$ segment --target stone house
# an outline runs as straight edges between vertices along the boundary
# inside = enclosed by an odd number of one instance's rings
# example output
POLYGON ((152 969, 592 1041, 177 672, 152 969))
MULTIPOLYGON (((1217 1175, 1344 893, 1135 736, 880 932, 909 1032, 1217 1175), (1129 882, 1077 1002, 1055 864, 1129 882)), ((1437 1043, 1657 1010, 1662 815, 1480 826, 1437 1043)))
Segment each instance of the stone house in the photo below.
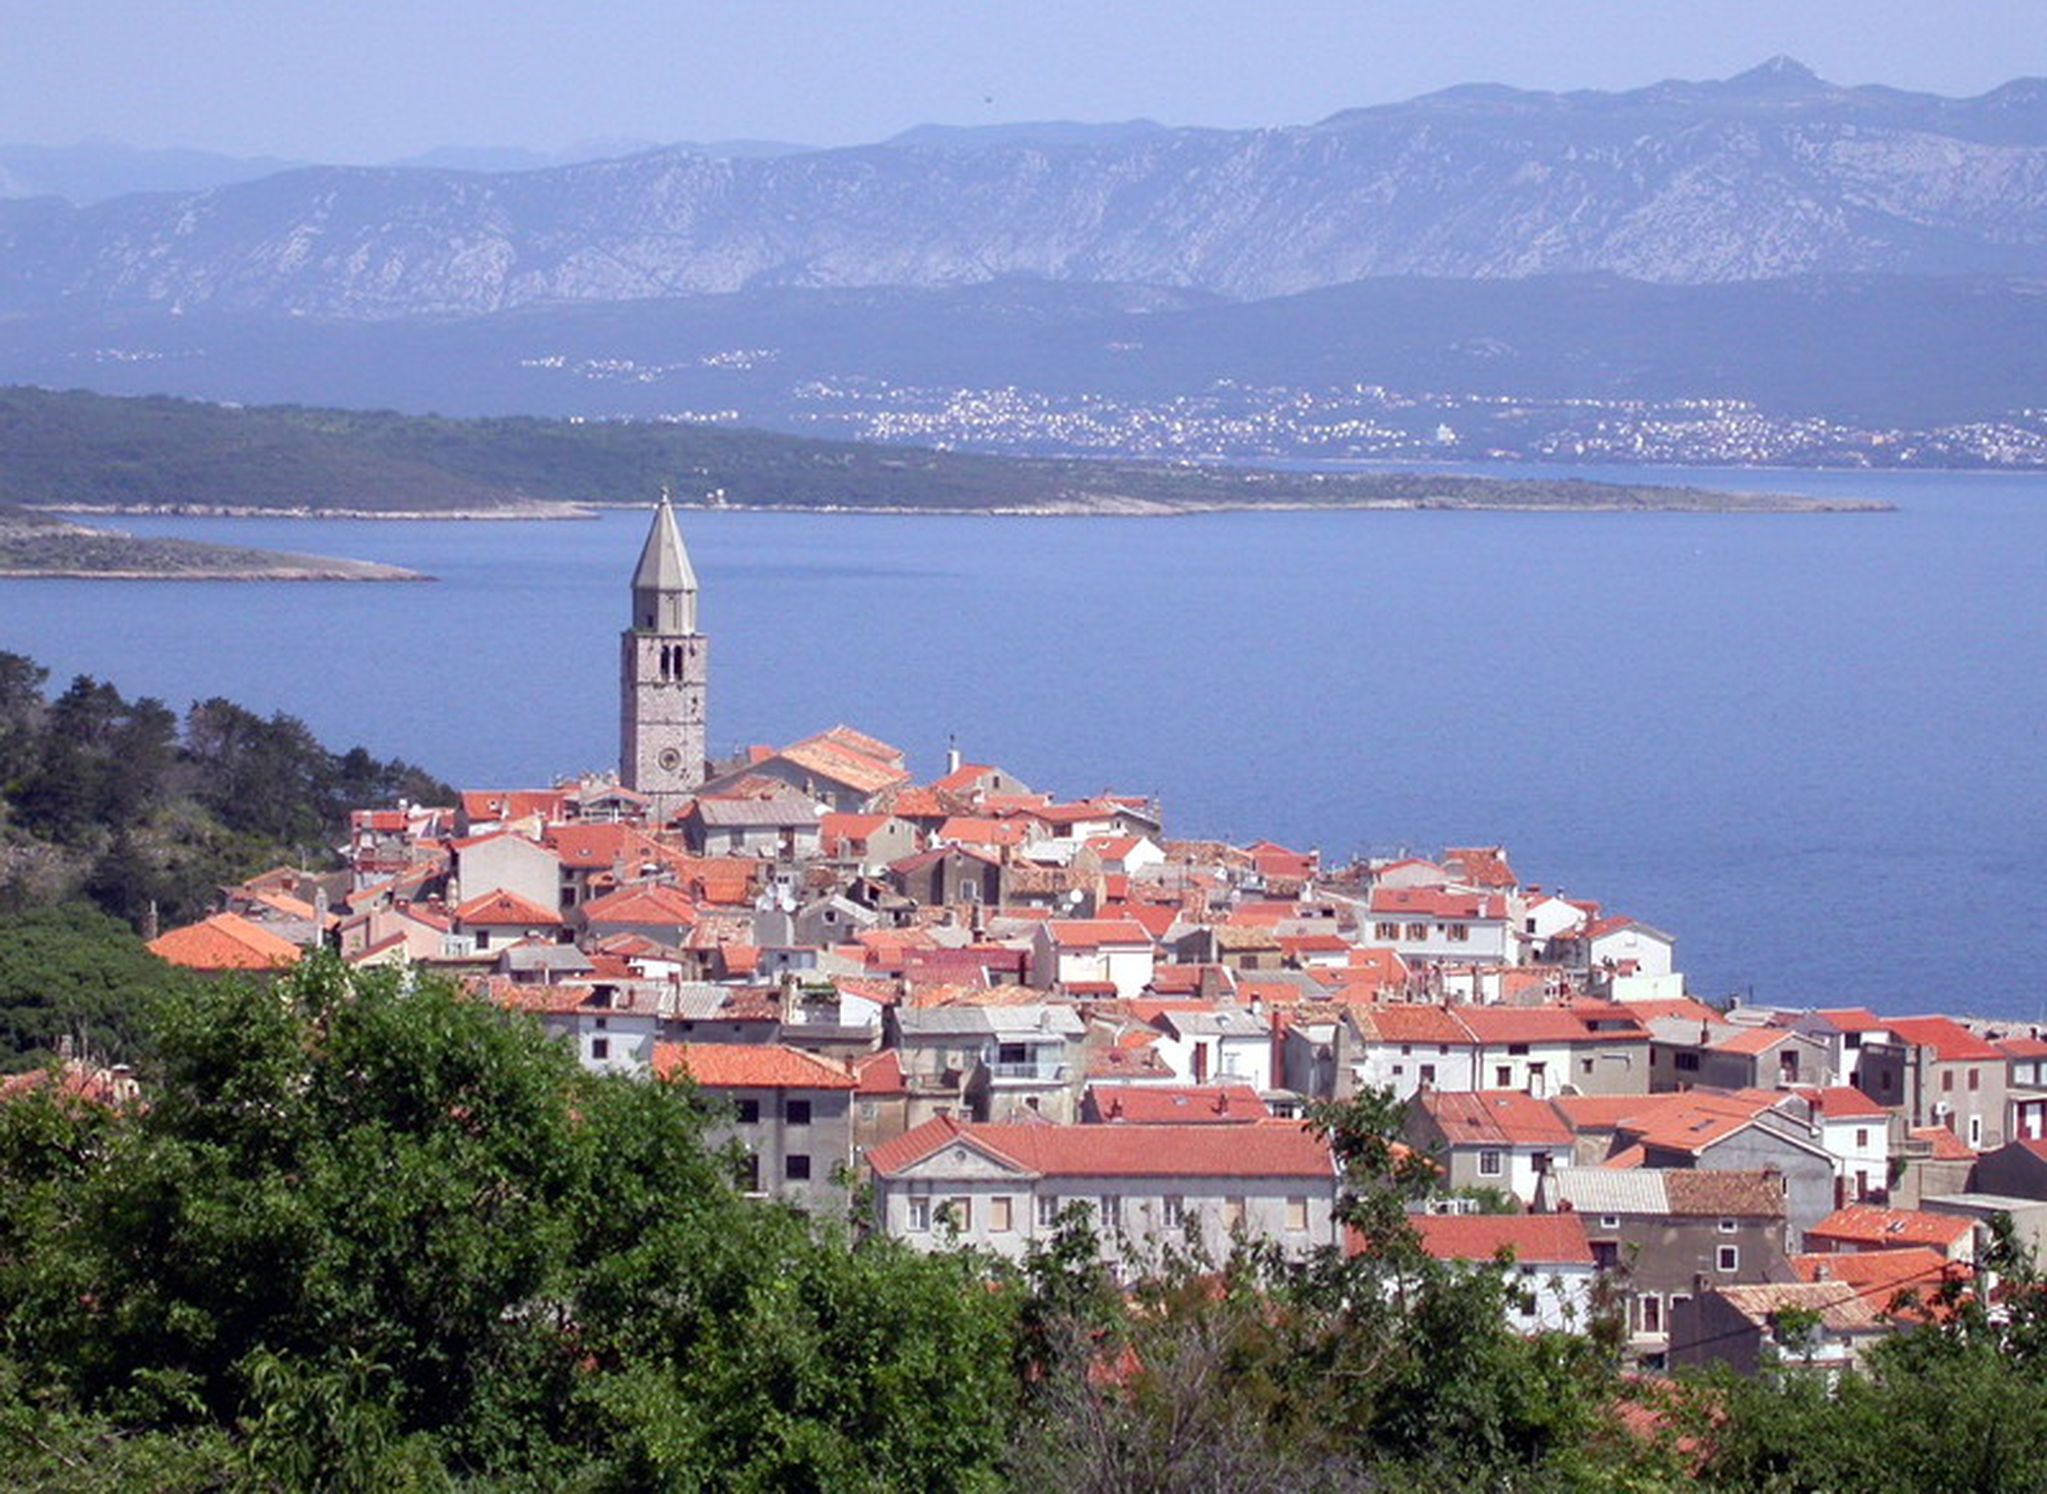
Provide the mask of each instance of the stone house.
POLYGON ((799 1204, 817 1213, 842 1215, 848 1203, 847 1182, 853 1160, 855 1078, 845 1066, 811 1053, 779 1044, 662 1043, 656 1047, 653 1066, 658 1078, 694 1082, 700 1094, 730 1108, 710 1137, 714 1145, 734 1139, 744 1151, 747 1171, 741 1179, 746 1191, 799 1204))

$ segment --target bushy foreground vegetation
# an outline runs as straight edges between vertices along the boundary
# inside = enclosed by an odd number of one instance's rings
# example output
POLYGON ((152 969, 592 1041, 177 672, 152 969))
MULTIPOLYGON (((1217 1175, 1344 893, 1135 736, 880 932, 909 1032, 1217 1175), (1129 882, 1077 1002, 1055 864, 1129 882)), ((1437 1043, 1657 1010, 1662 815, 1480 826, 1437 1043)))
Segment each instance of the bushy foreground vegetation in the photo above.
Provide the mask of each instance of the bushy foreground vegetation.
POLYGON ((1872 1374, 1832 1390, 1794 1364, 1751 1385, 1722 1379, 1666 1391, 1615 1373, 1616 1324, 1602 1313, 1585 1334, 1519 1338, 1502 1326, 1512 1271, 1443 1269, 1417 1252, 1400 1206, 1423 1179, 1389 1142, 1390 1108, 1371 1098, 1324 1116, 1352 1171, 1351 1217, 1371 1249, 1291 1266, 1247 1248, 1230 1262, 1178 1261, 1131 1293, 1105 1279, 1081 1220, 1019 1270, 963 1252, 930 1255, 740 1196, 695 1096, 677 1084, 589 1076, 537 1029, 431 979, 352 974, 322 959, 271 986, 192 983, 159 1001, 144 1104, 114 1111, 46 1086, 0 1106, 0 1483, 34 1489, 903 1489, 1240 1490, 1460 1488, 2033 1489, 2047 1479, 2047 1338, 2028 1286, 2003 1325, 1971 1309, 1880 1351, 1872 1374))

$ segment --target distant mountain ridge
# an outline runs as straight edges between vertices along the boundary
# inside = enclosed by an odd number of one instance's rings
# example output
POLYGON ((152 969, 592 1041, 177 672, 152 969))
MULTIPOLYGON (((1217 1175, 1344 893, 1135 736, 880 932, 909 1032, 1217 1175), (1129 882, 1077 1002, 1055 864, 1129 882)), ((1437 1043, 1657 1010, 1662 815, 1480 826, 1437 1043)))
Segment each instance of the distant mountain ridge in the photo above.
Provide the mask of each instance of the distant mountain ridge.
POLYGON ((1240 300, 1290 294, 1386 275, 1479 279, 1604 272, 1657 283, 1698 284, 1830 273, 2047 274, 2047 82, 2021 79, 1972 100, 1830 84, 1782 58, 1722 83, 1665 83, 1622 93, 1543 93, 1473 86, 1276 130, 1181 129, 1150 125, 912 132, 895 143, 799 154, 717 158, 686 148, 504 175, 380 168, 311 168, 180 196, 127 197, 80 209, 52 201, 0 202, 0 312, 204 308, 359 320, 476 314, 551 302, 625 301, 768 287, 952 286, 1013 277, 1176 286, 1240 300))

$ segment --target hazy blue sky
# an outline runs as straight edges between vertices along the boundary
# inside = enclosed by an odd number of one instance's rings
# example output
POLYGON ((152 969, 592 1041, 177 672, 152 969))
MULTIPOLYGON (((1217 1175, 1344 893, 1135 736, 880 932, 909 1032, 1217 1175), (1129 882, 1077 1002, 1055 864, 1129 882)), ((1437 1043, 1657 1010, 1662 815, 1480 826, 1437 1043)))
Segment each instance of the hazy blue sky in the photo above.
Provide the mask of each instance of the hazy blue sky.
POLYGON ((1629 87, 1664 77, 1719 77, 1785 52, 1833 79, 1973 94, 2014 76, 2047 72, 2047 0, 1236 0, 1003 0, 730 0, 322 0, 0 0, 0 141, 65 143, 87 136, 329 160, 377 160, 447 143, 557 147, 600 136, 668 139, 755 136, 834 144, 876 139, 914 123, 1153 117, 1172 123, 1243 125, 1308 121, 1352 105, 1394 100, 1462 81, 1502 81, 1536 88, 1629 87))

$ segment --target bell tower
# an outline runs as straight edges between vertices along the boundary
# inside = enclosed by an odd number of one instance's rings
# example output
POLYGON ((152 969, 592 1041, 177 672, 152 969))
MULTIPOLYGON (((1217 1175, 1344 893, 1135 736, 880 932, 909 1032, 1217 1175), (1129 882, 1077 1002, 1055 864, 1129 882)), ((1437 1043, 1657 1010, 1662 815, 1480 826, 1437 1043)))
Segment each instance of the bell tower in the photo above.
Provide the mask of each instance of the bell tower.
POLYGON ((651 812, 657 824, 665 824, 704 780, 706 769, 707 640, 697 630, 698 584, 675 519, 668 492, 664 489, 632 580, 632 615, 622 638, 620 777, 624 786, 652 797, 651 812))

